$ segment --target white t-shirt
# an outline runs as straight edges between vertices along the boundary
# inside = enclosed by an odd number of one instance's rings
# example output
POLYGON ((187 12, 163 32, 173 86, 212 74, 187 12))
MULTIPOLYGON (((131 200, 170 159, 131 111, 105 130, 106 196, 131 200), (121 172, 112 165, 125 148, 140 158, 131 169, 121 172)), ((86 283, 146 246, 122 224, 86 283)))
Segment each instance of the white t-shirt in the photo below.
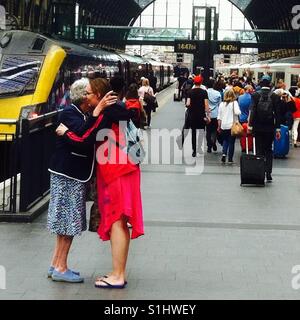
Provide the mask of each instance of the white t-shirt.
POLYGON ((221 129, 224 130, 230 130, 234 122, 238 120, 238 116, 242 113, 241 112, 239 105, 237 101, 235 101, 230 103, 222 102, 219 107, 218 116, 218 120, 221 120, 221 129))

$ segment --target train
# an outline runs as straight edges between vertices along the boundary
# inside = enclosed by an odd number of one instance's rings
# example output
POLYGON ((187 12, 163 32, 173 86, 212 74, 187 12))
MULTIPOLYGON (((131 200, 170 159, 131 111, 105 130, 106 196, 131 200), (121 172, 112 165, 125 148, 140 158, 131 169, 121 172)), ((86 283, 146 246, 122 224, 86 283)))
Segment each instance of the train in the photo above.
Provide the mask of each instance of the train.
POLYGON ((287 89, 297 86, 297 84, 300 80, 300 55, 299 56, 286 58, 255 62, 248 64, 231 65, 227 66, 217 67, 217 72, 230 76, 232 73, 236 73, 241 77, 245 75, 249 76, 253 79, 259 82, 263 75, 269 75, 271 78, 273 83, 276 84, 281 78, 285 82, 287 89))
POLYGON ((62 107, 67 101, 69 87, 76 80, 82 77, 103 77, 108 79, 116 75, 123 76, 127 86, 134 81, 139 81, 142 76, 147 77, 152 72, 157 78, 157 92, 175 81, 173 65, 119 52, 95 48, 56 39, 40 34, 28 31, 16 30, 0 31, 0 55, 1 61, 0 66, 0 142, 6 134, 5 140, 9 134, 15 134, 15 124, 3 124, 4 120, 17 120, 47 113, 62 107))

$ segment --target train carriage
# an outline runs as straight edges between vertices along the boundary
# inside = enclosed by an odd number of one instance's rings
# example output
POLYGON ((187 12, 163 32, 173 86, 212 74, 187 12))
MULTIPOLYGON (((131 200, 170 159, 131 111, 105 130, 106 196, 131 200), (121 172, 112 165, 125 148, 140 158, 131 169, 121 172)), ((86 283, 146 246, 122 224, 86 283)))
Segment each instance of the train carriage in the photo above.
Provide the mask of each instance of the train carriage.
MULTIPOLYGON (((1 60, 0 65, 0 119, 11 119, 28 118, 62 108, 68 101, 68 90, 72 82, 82 77, 104 77, 109 79, 115 75, 123 76, 127 85, 134 79, 138 82, 142 76, 147 77, 152 69, 158 79, 158 88, 162 89, 171 82, 172 65, 168 65, 164 63, 155 61, 149 61, 141 57, 83 46, 60 40, 49 38, 43 35, 25 31, 15 31, 0 31, 1 60)), ((15 133, 15 125, 3 124, 0 127, 0 133, 11 134, 15 133)))

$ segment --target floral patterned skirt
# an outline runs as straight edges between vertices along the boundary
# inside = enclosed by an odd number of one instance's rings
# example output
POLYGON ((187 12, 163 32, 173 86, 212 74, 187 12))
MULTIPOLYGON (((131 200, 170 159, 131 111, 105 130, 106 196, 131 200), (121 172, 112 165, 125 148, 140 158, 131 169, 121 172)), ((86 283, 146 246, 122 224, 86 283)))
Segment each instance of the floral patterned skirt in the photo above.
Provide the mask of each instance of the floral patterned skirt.
POLYGON ((48 212, 47 227, 49 231, 55 234, 72 236, 81 235, 81 232, 86 230, 87 226, 86 221, 86 184, 63 176, 51 173, 50 188, 50 202, 48 212))

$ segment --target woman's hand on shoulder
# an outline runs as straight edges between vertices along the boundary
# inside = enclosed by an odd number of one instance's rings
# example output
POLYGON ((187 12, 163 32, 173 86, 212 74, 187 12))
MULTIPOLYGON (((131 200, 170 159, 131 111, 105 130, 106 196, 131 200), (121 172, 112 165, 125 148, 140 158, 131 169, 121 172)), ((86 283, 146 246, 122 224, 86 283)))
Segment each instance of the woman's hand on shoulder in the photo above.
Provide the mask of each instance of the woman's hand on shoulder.
POLYGON ((96 117, 98 117, 103 110, 107 108, 107 107, 116 103, 117 101, 117 97, 116 95, 112 95, 113 91, 110 91, 102 98, 96 107, 93 112, 93 116, 96 117))
POLYGON ((56 134, 59 136, 63 136, 65 133, 65 132, 69 130, 68 127, 67 127, 63 124, 61 123, 56 130, 56 134))

